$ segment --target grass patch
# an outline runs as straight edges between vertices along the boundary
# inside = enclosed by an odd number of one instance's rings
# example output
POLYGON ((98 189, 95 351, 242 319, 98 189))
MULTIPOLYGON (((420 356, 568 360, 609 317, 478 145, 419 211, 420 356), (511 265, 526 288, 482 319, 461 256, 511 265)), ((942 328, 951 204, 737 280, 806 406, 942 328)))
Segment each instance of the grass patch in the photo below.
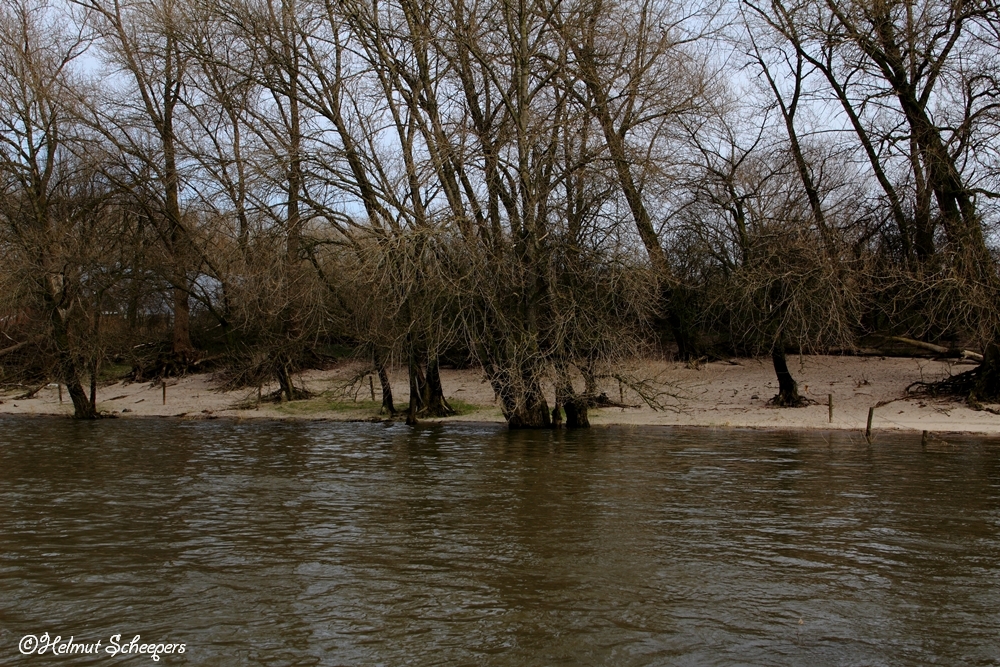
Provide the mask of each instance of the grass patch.
POLYGON ((477 405, 466 402, 460 399, 448 398, 448 403, 455 411, 458 417, 475 413, 482 409, 482 407, 477 405))
POLYGON ((132 372, 132 366, 128 364, 114 363, 108 363, 100 366, 98 373, 98 381, 102 384, 111 384, 120 381, 132 372))

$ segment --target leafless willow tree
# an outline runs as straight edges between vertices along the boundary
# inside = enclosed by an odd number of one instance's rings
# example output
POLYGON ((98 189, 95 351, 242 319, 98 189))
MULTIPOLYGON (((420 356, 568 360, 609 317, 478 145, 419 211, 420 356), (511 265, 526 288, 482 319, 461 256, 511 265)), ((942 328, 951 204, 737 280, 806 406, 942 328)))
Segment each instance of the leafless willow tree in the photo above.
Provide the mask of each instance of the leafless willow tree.
POLYGON ((567 91, 596 123, 602 135, 608 170, 616 175, 620 192, 630 211, 637 234, 662 285, 662 307, 682 359, 698 354, 687 289, 676 272, 675 259, 664 225, 669 216, 655 209, 665 185, 669 188, 670 161, 663 159, 671 153, 680 119, 693 115, 705 103, 711 87, 705 57, 691 45, 711 26, 715 7, 650 0, 620 2, 597 0, 573 4, 569 10, 558 15, 560 32, 568 50, 567 71, 563 74, 567 91))
POLYGON ((120 231, 105 223, 104 213, 109 194, 87 153, 90 145, 78 119, 83 90, 73 78, 71 64, 87 47, 82 32, 64 28, 65 17, 58 9, 43 2, 26 0, 5 6, 0 12, 0 243, 6 282, 0 321, 11 344, 0 353, 9 355, 23 347, 51 363, 54 378, 67 386, 77 419, 96 417, 94 384, 97 370, 102 262, 113 256, 114 241, 107 242, 104 236, 120 231), (81 382, 86 372, 91 376, 91 393, 88 399, 81 382), (17 333, 23 339, 15 342, 8 331, 17 333))
POLYGON ((396 412, 388 368, 404 363, 409 377, 408 421, 451 412, 439 379, 442 358, 456 356, 480 362, 511 427, 586 426, 600 377, 668 329, 683 358, 707 352, 713 344, 743 353, 771 355, 779 381, 779 405, 800 403, 785 353, 850 346, 866 332, 971 336, 987 354, 973 387, 978 396, 996 396, 998 307, 996 248, 998 190, 997 11, 989 2, 806 0, 694 5, 663 0, 492 0, 432 2, 425 0, 76 0, 62 20, 77 32, 54 41, 45 36, 56 10, 19 1, 5 15, 4 250, 21 268, 5 277, 11 323, 46 312, 65 381, 95 367, 104 311, 138 334, 137 322, 172 315, 171 348, 179 369, 198 362, 194 344, 214 347, 236 383, 255 384, 276 377, 284 398, 295 399, 294 371, 322 360, 324 346, 335 340, 357 347, 381 380, 384 410, 396 412), (85 48, 102 60, 101 78, 83 93, 72 64, 85 48), (61 282, 31 282, 27 276, 55 275, 57 263, 61 282))
MULTIPOLYGON (((945 299, 965 305, 945 308, 947 325, 973 335, 987 354, 972 391, 981 396, 998 396, 998 278, 996 261, 985 240, 995 231, 998 188, 995 171, 997 132, 998 7, 991 2, 899 2, 861 3, 836 1, 787 3, 777 0, 766 5, 748 4, 756 22, 779 39, 801 79, 812 77, 811 96, 838 106, 847 129, 842 136, 848 150, 854 151, 883 195, 883 219, 895 227, 889 236, 898 246, 901 269, 894 281, 905 298, 891 298, 892 308, 906 301, 906 309, 933 319, 945 299)), ((915 335, 930 333, 917 325, 915 335)))

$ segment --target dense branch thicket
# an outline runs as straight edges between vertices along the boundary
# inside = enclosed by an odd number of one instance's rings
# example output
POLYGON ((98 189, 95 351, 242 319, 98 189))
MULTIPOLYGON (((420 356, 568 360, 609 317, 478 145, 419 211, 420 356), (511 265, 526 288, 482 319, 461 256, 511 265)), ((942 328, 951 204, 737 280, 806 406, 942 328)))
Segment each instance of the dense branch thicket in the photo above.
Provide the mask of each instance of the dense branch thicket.
POLYGON ((880 334, 981 350, 984 360, 964 389, 974 401, 1000 399, 1000 280, 997 251, 1000 190, 1000 11, 994 1, 804 0, 693 5, 665 0, 385 0, 71 0, 13 0, 0 9, 0 378, 64 382, 79 418, 94 418, 96 377, 109 361, 134 363, 136 378, 185 371, 207 357, 222 361, 232 383, 252 386, 276 379, 283 399, 296 400, 295 370, 322 362, 331 344, 351 345, 381 380, 383 412, 397 414, 388 368, 405 364, 409 378, 408 422, 452 413, 439 379, 443 363, 480 363, 510 427, 586 426, 597 379, 629 358, 659 349, 685 358, 734 353, 771 356, 779 382, 778 406, 803 404, 785 359, 788 352, 851 349, 865 336, 880 334))

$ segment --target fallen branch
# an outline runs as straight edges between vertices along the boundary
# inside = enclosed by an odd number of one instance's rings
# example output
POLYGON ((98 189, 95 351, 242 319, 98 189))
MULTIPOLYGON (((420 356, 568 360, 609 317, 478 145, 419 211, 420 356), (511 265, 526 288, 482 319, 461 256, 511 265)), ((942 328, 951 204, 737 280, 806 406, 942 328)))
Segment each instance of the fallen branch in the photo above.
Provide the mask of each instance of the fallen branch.
MULTIPOLYGON (((377 377, 377 369, 373 367, 363 367, 352 376, 346 380, 335 384, 333 388, 339 390, 342 397, 349 398, 354 402, 358 402, 358 397, 366 387, 365 380, 371 377, 377 377)), ((374 395, 374 384, 368 386, 374 395)))
POLYGON ((217 354, 195 360, 191 364, 191 366, 195 367, 213 362, 220 359, 225 357, 225 354, 217 354))
POLYGON ((657 382, 653 380, 643 379, 637 380, 628 376, 619 374, 612 374, 608 377, 616 379, 638 396, 640 400, 654 411, 678 411, 677 407, 665 403, 666 399, 672 399, 676 401, 681 398, 679 389, 667 383, 657 382))
POLYGON ((898 336, 889 336, 887 339, 929 351, 942 356, 953 358, 957 358, 970 359, 977 362, 983 362, 983 355, 967 350, 956 348, 950 348, 917 340, 898 336))
POLYGON ((610 399, 604 391, 598 395, 590 394, 584 394, 580 396, 587 403, 588 407, 599 408, 619 408, 623 409, 628 408, 640 408, 640 405, 626 404, 622 402, 616 402, 610 399))
POLYGON ((44 387, 49 383, 46 382, 33 389, 30 390, 25 393, 15 397, 14 400, 27 400, 32 398, 44 387))
POLYGON ((29 341, 23 341, 12 346, 0 350, 0 357, 4 356, 8 354, 16 351, 26 346, 29 341))

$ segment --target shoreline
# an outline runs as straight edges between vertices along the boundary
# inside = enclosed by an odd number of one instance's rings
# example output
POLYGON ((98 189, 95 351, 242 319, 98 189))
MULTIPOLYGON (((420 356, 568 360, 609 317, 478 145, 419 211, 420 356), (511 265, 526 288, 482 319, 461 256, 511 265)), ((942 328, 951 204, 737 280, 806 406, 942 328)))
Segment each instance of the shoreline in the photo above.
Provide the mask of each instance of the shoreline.
MULTIPOLYGON (((777 390, 777 382, 768 360, 741 359, 690 366, 682 363, 651 360, 632 362, 623 373, 643 383, 643 391, 654 388, 664 409, 656 411, 646 406, 590 408, 590 421, 595 426, 661 426, 732 429, 858 432, 864 434, 869 407, 875 407, 872 432, 918 432, 988 435, 1000 435, 1000 415, 972 409, 958 400, 904 394, 913 382, 929 382, 967 370, 969 366, 954 362, 905 357, 855 357, 814 355, 789 359, 801 393, 813 402, 801 408, 776 408, 765 405, 777 390), (830 421, 827 400, 832 395, 835 413, 830 421)), ((113 383, 98 387, 98 408, 111 416, 125 418, 225 419, 230 420, 305 420, 355 422, 390 422, 395 420, 379 416, 380 391, 376 380, 370 383, 362 365, 348 360, 329 369, 305 371, 295 381, 315 394, 313 398, 290 403, 254 405, 257 389, 229 391, 218 390, 213 375, 203 374, 167 379, 167 402, 163 403, 160 383, 113 383)), ((504 423, 492 390, 477 368, 441 370, 446 398, 461 412, 458 416, 439 419, 421 419, 421 423, 504 423)), ((67 395, 60 405, 57 385, 47 385, 29 399, 14 398, 25 390, 0 392, 0 416, 70 416, 73 410, 67 395)), ((613 401, 639 406, 638 393, 610 379, 599 386, 613 401)), ((405 368, 390 374, 397 406, 407 404, 405 368)), ((275 388, 264 385, 264 395, 275 388)))
MULTIPOLYGON (((682 431, 717 431, 730 432, 749 431, 765 433, 788 433, 847 434, 854 433, 864 441, 864 429, 832 426, 825 428, 798 425, 784 426, 750 425, 683 424, 636 422, 617 422, 613 421, 597 423, 592 422, 588 430, 616 429, 620 430, 671 429, 682 431)), ((98 423, 105 420, 150 421, 156 420, 191 421, 251 422, 260 424, 298 422, 350 424, 405 424, 403 418, 339 418, 327 416, 305 417, 246 416, 225 414, 201 415, 105 415, 88 423, 98 423)), ((985 438, 1000 435, 1000 430, 921 430, 905 428, 878 428, 872 428, 873 445, 877 445, 879 436, 889 433, 914 436, 926 431, 935 441, 942 442, 944 437, 960 437, 985 438)), ((504 427, 504 420, 485 420, 445 418, 421 419, 414 428, 441 425, 456 424, 465 426, 504 427)), ((9 418, 31 420, 72 419, 70 414, 40 413, 6 413, 0 410, 0 420, 9 418)))

